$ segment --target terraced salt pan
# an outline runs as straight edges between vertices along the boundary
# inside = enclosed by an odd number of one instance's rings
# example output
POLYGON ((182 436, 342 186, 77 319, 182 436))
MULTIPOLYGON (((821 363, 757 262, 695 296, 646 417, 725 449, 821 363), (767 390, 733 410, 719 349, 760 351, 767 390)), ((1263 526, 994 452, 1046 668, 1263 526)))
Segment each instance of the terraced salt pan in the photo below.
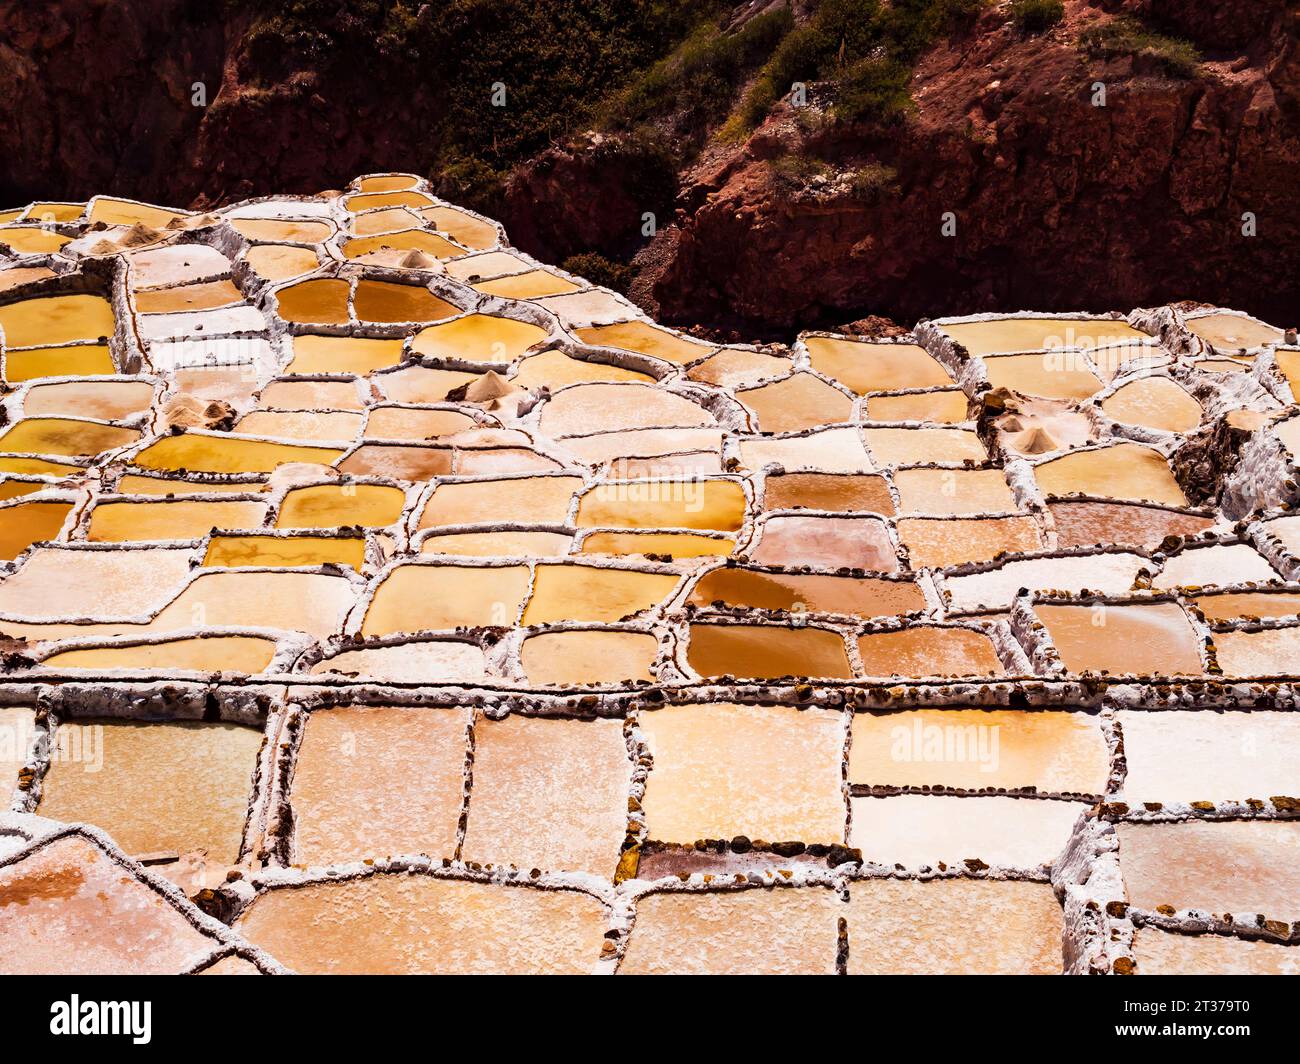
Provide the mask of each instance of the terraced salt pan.
POLYGON ((866 512, 889 516, 895 512, 895 506, 887 483, 883 477, 871 475, 808 473, 784 473, 765 477, 764 483, 764 501, 766 509, 775 510, 803 508, 836 512, 866 512))
POLYGON ((1033 609, 1045 625, 1065 668, 1071 673, 1098 672, 1144 675, 1196 675, 1203 672, 1198 637, 1183 611, 1174 603, 1115 605, 1052 605, 1039 603, 1033 609))
POLYGON ((752 561, 765 565, 792 565, 803 564, 830 569, 845 566, 881 572, 896 572, 901 567, 884 521, 874 517, 842 517, 789 514, 768 516, 762 524, 757 545, 751 552, 752 561))
POLYGON ((0 560, 14 559, 34 543, 52 540, 58 537, 72 509, 71 502, 30 501, 0 508, 0 560))
POLYGON ((1117 827, 1125 887, 1131 904, 1141 909, 1153 911, 1160 905, 1218 913, 1258 913, 1275 920, 1294 921, 1300 914, 1300 888, 1297 855, 1300 845, 1300 823, 1285 821, 1189 821, 1172 824, 1121 824, 1117 827))
POLYGON ((1164 564, 1162 571, 1152 580, 1152 586, 1159 589, 1192 586, 1221 585, 1225 586, 1253 582, 1271 583, 1279 580, 1278 573, 1248 544, 1218 544, 1209 546, 1190 548, 1172 556, 1164 564))
POLYGON ((749 470, 757 472, 770 465, 778 465, 787 470, 815 470, 827 473, 876 472, 876 466, 867 452, 857 430, 850 428, 832 428, 804 435, 769 438, 746 438, 739 441, 741 464, 749 470))
POLYGON ((867 675, 883 677, 942 676, 998 676, 1006 671, 988 633, 967 628, 914 625, 895 630, 873 631, 857 637, 858 652, 867 675))
POLYGON ((606 924, 605 907, 592 896, 572 891, 499 885, 430 877, 383 874, 366 877, 283 887, 262 894, 238 919, 236 929, 295 971, 304 973, 401 974, 437 973, 578 974, 589 972, 598 958, 606 924))
POLYGON ((1228 936, 1209 934, 1185 934, 1167 933, 1151 928, 1141 928, 1135 935, 1134 952, 1138 973, 1144 975, 1291 975, 1300 974, 1300 957, 1294 949, 1266 942, 1250 941, 1228 936))
POLYGON ((1216 657, 1225 677, 1288 675, 1300 665, 1300 628, 1284 627, 1259 630, 1243 630, 1220 633, 1215 636, 1216 657))
POLYGON ((107 345, 78 343, 71 346, 30 348, 18 350, 9 347, 4 353, 4 379, 11 383, 19 383, 44 377, 88 377, 110 375, 115 369, 111 353, 107 345))
POLYGON ((861 849, 865 860, 891 867, 898 864, 913 870, 944 864, 958 866, 972 858, 993 866, 1029 870, 1052 864, 1067 844, 1076 819, 1088 809, 1087 803, 1007 797, 956 797, 906 794, 882 798, 868 797, 852 799, 851 845, 861 849))
POLYGON ((1217 313, 1185 319, 1185 327, 1217 351, 1226 354, 1255 349, 1263 345, 1279 343, 1283 338, 1281 330, 1244 315, 1217 313))
POLYGON ((522 557, 533 558, 563 556, 571 552, 573 538, 565 533, 531 530, 499 530, 458 533, 434 533, 424 536, 420 543, 420 555, 453 555, 475 557, 522 557))
POLYGON ((1181 387, 1167 377, 1147 377, 1125 384, 1101 403, 1102 410, 1110 417, 1118 421, 1164 431, 1186 433, 1196 429, 1204 413, 1199 403, 1181 387))
POLYGON ((744 519, 746 503, 744 489, 740 483, 727 480, 680 480, 676 481, 655 481, 607 482, 598 485, 580 497, 576 520, 579 527, 711 529, 721 531, 740 530, 744 519))
POLYGON ((572 386, 557 393, 542 407, 539 429, 546 435, 556 437, 631 429, 656 428, 688 428, 715 424, 715 418, 701 407, 683 397, 653 386, 634 383, 593 383, 572 386))
POLYGON ((1124 783, 1124 798, 1130 802, 1192 803, 1197 801, 1236 802, 1275 795, 1291 795, 1300 789, 1300 723, 1290 713, 1264 711, 1208 713, 1188 712, 1149 713, 1126 711, 1116 715, 1123 734, 1128 771, 1124 783))
POLYGON ((1150 339, 1148 335, 1130 326, 1122 320, 1021 316, 1017 317, 939 324, 941 329, 976 357, 1003 352, 1020 352, 1043 351, 1062 348, 1087 349, 1145 342, 1150 339))
POLYGON ((359 537, 276 536, 269 535, 212 535, 202 563, 206 566, 241 567, 313 567, 328 564, 347 566, 359 571, 364 567, 366 541, 359 537))
POLYGON ((473 782, 463 849, 464 859, 481 863, 510 864, 525 868, 581 871, 612 879, 625 831, 631 767, 620 721, 547 720, 512 715, 500 721, 481 718, 475 724, 473 782))
POLYGON ((946 428, 863 428, 863 438, 878 466, 890 466, 937 463, 985 462, 988 456, 977 435, 969 430, 946 428))
POLYGON ((1040 487, 1046 494, 1057 495, 1076 493, 1122 500, 1151 502, 1173 506, 1185 506, 1188 502, 1163 456, 1153 449, 1130 443, 1119 444, 1077 452, 1047 461, 1035 467, 1035 476, 1040 487))
POLYGON ((848 774, 849 782, 876 787, 948 787, 974 791, 988 788, 1033 789, 1045 793, 1103 793, 1109 772, 1109 754, 1097 716, 1072 712, 1032 712, 951 708, 914 710, 891 713, 857 713, 853 718, 848 774))
POLYGON ((575 686, 589 684, 605 684, 654 679, 653 666, 658 652, 658 640, 652 633, 631 631, 583 629, 579 630, 544 632, 524 638, 520 650, 520 664, 530 684, 575 686))
POLYGON ((852 420, 853 399, 812 374, 796 373, 784 380, 754 388, 738 390, 737 397, 750 411, 759 429, 765 432, 789 432, 852 420))
POLYGON ((94 380, 90 381, 71 381, 33 385, 27 391, 23 399, 23 412, 26 418, 41 418, 68 415, 107 421, 121 420, 148 411, 154 399, 154 385, 149 381, 94 380))
POLYGON ((728 676, 750 680, 779 678, 799 675, 847 679, 853 677, 853 669, 847 658, 843 640, 838 632, 812 627, 790 629, 769 625, 691 624, 686 662, 694 672, 705 679, 728 676))
POLYGON ((913 880, 872 879, 854 883, 850 889, 848 928, 850 974, 1056 974, 1061 971, 1064 919, 1049 884, 955 878, 923 881, 913 880))
POLYGON ((426 641, 405 641, 386 646, 375 646, 341 652, 316 663, 309 670, 314 675, 365 678, 383 682, 427 683, 434 682, 473 682, 488 679, 489 672, 483 653, 476 644, 430 640, 426 641))
POLYGON ((1026 395, 1076 401, 1086 399, 1103 388, 1102 382, 1094 372, 1080 360, 1067 360, 1063 351, 1040 354, 1014 355, 1001 355, 984 359, 984 365, 989 383, 994 387, 1007 388, 1026 395))
POLYGON ((865 405, 865 416, 868 421, 878 422, 901 421, 913 421, 943 423, 956 423, 968 420, 968 401, 964 392, 956 389, 948 389, 896 395, 868 395, 865 405))
POLYGON ((456 852, 467 747, 468 714, 459 710, 374 706, 344 706, 308 713, 288 795, 295 815, 294 856, 303 864, 320 865, 399 853, 421 853, 450 858, 456 852))
POLYGON ((716 975, 802 974, 825 975, 834 973, 837 950, 837 925, 843 909, 834 891, 816 887, 804 889, 764 889, 707 893, 663 892, 647 894, 638 900, 634 927, 619 972, 631 975, 667 974, 716 975))
POLYGON ((1022 587, 1033 591, 1049 590, 1080 591, 1085 589, 1106 595, 1118 595, 1130 590, 1140 569, 1153 569, 1153 563, 1140 555, 1116 552, 1007 561, 987 571, 958 575, 946 575, 942 584, 951 610, 1002 609, 1008 607, 1022 587))
POLYGON ((692 366, 686 373, 688 380, 699 381, 722 387, 732 388, 756 384, 763 380, 784 376, 790 371, 791 363, 786 358, 768 353, 735 348, 725 348, 692 366))
POLYGON ((994 518, 900 518, 896 525, 901 542, 907 550, 912 569, 949 567, 965 563, 990 561, 1004 553, 1018 553, 1040 551, 1045 547, 1039 525, 1032 517, 1013 517, 994 518))
POLYGON ((261 730, 233 724, 185 722, 152 723, 108 722, 61 722, 54 737, 58 752, 43 780, 38 814, 58 820, 92 822, 109 832, 120 846, 132 855, 204 853, 215 865, 233 865, 238 857, 257 753, 262 741, 261 730))
POLYGON ((946 370, 921 347, 908 343, 876 343, 826 336, 813 335, 804 338, 812 368, 836 380, 860 395, 871 392, 933 387, 952 384, 952 379, 946 370))
POLYGON ((724 567, 714 569, 700 577, 691 590, 689 601, 704 608, 716 603, 757 609, 838 614, 865 617, 901 615, 926 609, 925 596, 915 582, 871 577, 795 573, 724 567))
POLYGON ((737 835, 763 839, 833 842, 843 839, 845 810, 841 787, 838 753, 844 740, 841 715, 823 709, 715 703, 704 705, 676 705, 641 714, 639 724, 655 760, 643 802, 650 839, 687 842, 699 838, 731 839, 737 835))
POLYGON ((1112 543, 1118 546, 1154 547, 1170 536, 1188 537, 1210 528, 1214 523, 1214 518, 1154 506, 1102 501, 1052 501, 1048 508, 1053 516, 1059 547, 1063 549, 1112 543))
POLYGON ((133 673, 181 672, 224 673, 253 675, 266 671, 275 656, 277 647, 274 640, 255 636, 206 634, 201 636, 145 642, 130 638, 102 644, 52 653, 40 662, 40 668, 64 672, 75 670, 93 670, 102 673, 123 669, 133 673))
POLYGON ((22 859, 0 867, 0 970, 24 974, 173 974, 187 970, 208 956, 215 945, 154 889, 141 882, 104 851, 81 836, 71 834, 47 843, 22 859))
POLYGON ((511 381, 520 388, 535 388, 544 386, 554 390, 581 383, 630 381, 649 382, 653 379, 647 374, 604 363, 574 358, 557 349, 553 349, 524 357, 520 362, 511 381))
POLYGON ((900 498, 900 513, 959 514, 1012 512, 1019 508, 1001 470, 919 468, 897 469, 892 477, 900 498))

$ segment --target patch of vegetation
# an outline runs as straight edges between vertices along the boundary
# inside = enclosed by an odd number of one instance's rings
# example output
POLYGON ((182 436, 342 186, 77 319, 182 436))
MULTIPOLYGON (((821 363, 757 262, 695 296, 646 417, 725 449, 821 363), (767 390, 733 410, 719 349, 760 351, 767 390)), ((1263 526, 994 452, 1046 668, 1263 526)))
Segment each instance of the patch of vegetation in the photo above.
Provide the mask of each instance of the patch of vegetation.
POLYGON ((1064 3, 1060 0, 1012 0, 1010 11, 1015 24, 1022 33, 1036 34, 1044 32, 1060 22, 1064 17, 1064 3))
POLYGON ((658 62, 617 93, 604 105, 602 117, 607 129, 630 130, 669 116, 677 130, 697 135, 726 116, 739 86, 793 28, 793 17, 787 7, 756 16, 734 33, 724 33, 714 17, 703 21, 671 55, 658 62))
POLYGON ((908 87, 912 72, 910 67, 899 60, 881 57, 870 57, 845 68, 836 78, 836 96, 833 108, 836 117, 849 121, 870 117, 879 120, 887 120, 905 111, 912 103, 908 87))
POLYGON ((897 172, 894 168, 874 161, 854 170, 851 179, 851 187, 854 198, 869 203, 877 203, 888 195, 896 190, 897 172))
POLYGON ((916 57, 937 39, 970 26, 986 0, 895 0, 886 6, 878 0, 823 0, 812 17, 784 37, 729 121, 723 135, 734 140, 756 127, 795 83, 830 79, 836 92, 838 115, 847 120, 892 118, 902 110, 908 77, 916 57))
POLYGON ((636 274, 635 268, 629 263, 616 262, 598 253, 590 252, 570 256, 559 265, 562 270, 582 277, 596 285, 605 287, 626 294, 636 274))
POLYGON ((1201 60, 1200 53, 1193 44, 1185 40, 1166 36, 1150 29, 1135 18, 1125 17, 1088 29, 1080 37, 1080 46, 1090 56, 1109 59, 1118 56, 1127 56, 1148 61, 1171 77, 1192 78, 1196 76, 1201 60))
POLYGON ((431 169, 457 181, 499 174, 584 124, 590 124, 611 88, 627 85, 682 41, 707 15, 716 18, 725 0, 547 0, 440 0, 237 0, 256 17, 245 42, 245 74, 257 84, 282 83, 305 68, 317 72, 336 97, 366 99, 369 85, 382 86, 393 108, 406 107, 431 115, 425 154, 431 169))
POLYGON ((790 154, 778 157, 769 164, 773 180, 778 191, 787 194, 802 192, 810 186, 815 178, 828 176, 832 170, 831 166, 824 161, 813 156, 790 154))

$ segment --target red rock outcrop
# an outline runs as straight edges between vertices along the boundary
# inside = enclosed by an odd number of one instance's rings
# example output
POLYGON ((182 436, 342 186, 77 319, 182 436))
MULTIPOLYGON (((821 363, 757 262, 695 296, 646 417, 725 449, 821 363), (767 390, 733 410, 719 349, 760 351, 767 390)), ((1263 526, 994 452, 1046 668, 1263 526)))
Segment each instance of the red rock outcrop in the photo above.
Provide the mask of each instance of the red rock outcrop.
POLYGON ((1270 3, 1228 5, 1235 18, 1193 19, 1202 5, 1155 4, 1219 42, 1221 25, 1250 25, 1259 36, 1241 54, 1206 61, 1195 79, 1173 79, 1135 58, 1093 59, 1077 48, 1078 34, 1105 13, 1087 3, 1070 3, 1066 21, 1045 36, 1023 37, 989 11, 968 37, 943 44, 923 57, 912 84, 917 110, 895 129, 839 128, 807 134, 788 109, 775 113, 745 146, 688 174, 681 201, 700 204, 660 237, 634 290, 642 304, 671 321, 741 322, 757 334, 878 312, 907 321, 933 313, 936 305, 965 312, 1004 307, 1102 309, 1192 297, 1232 302, 1287 323, 1300 305, 1300 217, 1293 194, 1300 130, 1296 108, 1300 56, 1293 26, 1261 15, 1277 9, 1270 3), (775 179, 769 158, 777 152, 824 159, 832 178, 793 195, 775 179), (865 198, 834 176, 865 166, 888 167, 896 175, 865 198), (1093 83, 1107 86, 1106 107, 1091 105, 1093 83), (941 235, 944 212, 954 214, 955 236, 941 235), (1254 214, 1257 236, 1242 235, 1246 212, 1254 214))

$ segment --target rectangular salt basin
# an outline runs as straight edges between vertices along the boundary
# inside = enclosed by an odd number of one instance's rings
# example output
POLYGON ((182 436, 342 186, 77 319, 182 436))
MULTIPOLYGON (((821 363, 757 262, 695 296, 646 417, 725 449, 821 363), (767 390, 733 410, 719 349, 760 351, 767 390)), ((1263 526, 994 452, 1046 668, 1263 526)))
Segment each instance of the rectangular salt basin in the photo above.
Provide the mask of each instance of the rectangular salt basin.
POLYGON ((32 710, 21 707, 0 707, 0 808, 8 808, 12 793, 17 784, 19 771, 25 765, 34 735, 35 714, 32 710))
POLYGON ((950 567, 968 562, 990 561, 1002 553, 1022 553, 1042 550, 1045 546, 1039 525, 1031 516, 1011 516, 1000 518, 903 518, 897 521, 898 536, 907 550, 911 569, 950 567))
POLYGON ((1247 544, 1220 544, 1206 547, 1186 549, 1168 559, 1151 584, 1155 589, 1168 589, 1180 587, 1219 585, 1224 586, 1253 582, 1264 583, 1276 582, 1281 579, 1264 558, 1247 544))
POLYGON ((1150 336, 1133 328, 1121 319, 1053 318, 1026 317, 993 319, 940 325, 940 329, 966 348, 971 355, 980 356, 1002 352, 1025 352, 1070 348, 1087 349, 1150 341, 1150 336))
POLYGON ((1300 948, 1259 941, 1251 941, 1227 935, 1170 933, 1144 926, 1135 933, 1133 953, 1139 975, 1300 975, 1300 948))
POLYGON ((634 680, 654 680, 653 668, 658 652, 658 639, 651 633, 622 630, 587 630, 544 632, 524 639, 520 651, 520 663, 530 685, 557 685, 574 686, 591 684, 624 683, 634 680))
POLYGON ((619 970, 619 974, 738 975, 834 974, 838 947, 838 922, 845 908, 835 892, 822 886, 764 888, 721 892, 655 892, 637 900, 635 924, 619 970))
POLYGON ((975 574, 946 576, 942 583, 952 610, 1006 609, 1023 587, 1031 591, 1054 590, 1077 592, 1086 589, 1099 594, 1116 595, 1129 591, 1140 569, 1154 567, 1149 560, 1135 554, 1116 553, 1080 556, 1033 559, 1006 562, 998 568, 975 574))
POLYGON ((738 835, 771 841, 841 842, 845 834, 845 809, 840 770, 845 737, 843 715, 827 709, 715 703, 671 706, 639 714, 639 725, 655 758, 643 802, 649 839, 686 843, 702 838, 731 839, 738 835))
POLYGON ((1064 850, 1077 820, 1088 808, 1088 803, 1012 797, 964 797, 906 794, 883 798, 852 798, 851 846, 861 850, 865 861, 890 866, 899 864, 914 871, 943 864, 960 867, 966 860, 979 860, 991 866, 1031 870, 1052 864, 1064 850))
POLYGON ((1120 866, 1131 905, 1151 912, 1163 904, 1178 910, 1196 909, 1216 914, 1262 914, 1265 918, 1290 922, 1300 919, 1300 821, 1190 821, 1173 824, 1118 824, 1120 866))
POLYGON ((262 893, 234 924, 238 932, 291 969, 306 974, 587 974, 600 958, 608 918, 605 906, 596 898, 582 892, 434 878, 427 875, 381 874, 281 888, 262 893))
POLYGON ((626 829, 631 767, 621 721, 530 718, 513 714, 500 721, 480 717, 475 721, 473 774, 462 860, 556 871, 581 871, 612 880, 626 829))
POLYGON ((0 867, 0 971, 13 975, 181 974, 200 962, 218 946, 217 941, 204 935, 160 893, 132 876, 100 847, 81 835, 59 837, 16 863, 0 867))
POLYGON ((1088 672, 1164 676, 1202 674, 1200 639, 1182 609, 1175 603, 1108 605, 1055 605, 1039 603, 1033 609, 1045 625, 1066 669, 1073 674, 1088 672))
POLYGON ((900 511, 904 513, 939 514, 977 514, 1015 511, 1019 508, 1001 470, 913 468, 896 470, 893 480, 900 496, 900 511))
POLYGON ((195 336, 210 337, 216 335, 251 332, 265 332, 266 324, 261 312, 252 306, 242 305, 219 309, 173 313, 140 315, 138 319, 141 338, 148 340, 167 340, 195 336))
POLYGON ((256 759, 263 740, 261 730, 227 723, 62 722, 53 737, 52 763, 43 783, 38 814, 57 820, 91 823, 106 830, 127 853, 137 856, 170 852, 179 855, 201 850, 214 865, 232 865, 238 858, 256 759))
POLYGON ((1095 714, 1055 711, 923 709, 891 713, 857 713, 853 718, 849 765, 849 782, 862 785, 908 787, 940 786, 972 790, 987 788, 1035 788, 1038 792, 1100 794, 1105 790, 1109 769, 1109 753, 1095 714))
POLYGON ((1061 974, 1063 966, 1063 913, 1050 884, 1041 883, 954 878, 925 881, 876 879, 851 884, 848 916, 849 974, 1022 975, 1061 974))
POLYGON ((811 627, 792 628, 773 625, 737 625, 693 624, 690 628, 687 662, 690 668, 703 678, 730 676, 743 679, 774 679, 783 677, 852 678, 853 671, 846 655, 843 637, 837 632, 811 627))
POLYGON ((1123 711, 1116 716, 1123 735, 1127 769, 1123 799, 1132 805, 1148 802, 1240 802, 1249 798, 1266 799, 1275 795, 1300 796, 1300 719, 1294 713, 1259 710, 1248 712, 1177 711, 1161 712, 1123 711))
POLYGON ((434 857, 455 857, 468 751, 468 715, 464 710, 424 707, 384 707, 358 705, 316 710, 308 715, 293 774, 289 796, 295 823, 294 854, 297 863, 323 865, 405 853, 424 853, 434 857))

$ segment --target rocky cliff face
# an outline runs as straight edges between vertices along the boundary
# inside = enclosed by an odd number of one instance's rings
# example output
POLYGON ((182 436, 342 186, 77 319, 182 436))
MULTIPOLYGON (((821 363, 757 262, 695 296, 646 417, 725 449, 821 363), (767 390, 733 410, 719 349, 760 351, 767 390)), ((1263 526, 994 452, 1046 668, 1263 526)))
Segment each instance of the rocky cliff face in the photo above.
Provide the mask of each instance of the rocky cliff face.
POLYGON ((1076 45, 1079 33, 1104 14, 1088 4, 1069 4, 1066 21, 1044 36, 1024 37, 992 11, 970 33, 925 55, 912 82, 916 111, 901 125, 883 129, 809 126, 787 108, 775 113, 742 148, 703 161, 683 179, 683 213, 646 256, 636 295, 657 313, 675 322, 714 321, 752 332, 847 320, 868 311, 914 320, 941 304, 967 312, 1006 307, 1102 309, 1188 298, 1242 304, 1267 317, 1290 323, 1300 307, 1300 212, 1294 203, 1295 161, 1300 155, 1300 52, 1275 3, 1211 5, 1152 3, 1202 44, 1208 59, 1193 78, 1173 78, 1140 56, 1088 57, 1076 45), (780 158, 817 158, 827 164, 805 187, 791 190, 780 181, 780 158), (1092 106, 1095 82, 1106 86, 1105 107, 1092 106), (1248 25, 1256 36, 1243 47, 1239 34, 1248 25))
MULTIPOLYGON (((750 136, 725 141, 715 136, 675 164, 653 146, 601 134, 565 141, 514 167, 490 204, 521 247, 553 261, 591 249, 625 262, 640 246, 633 297, 662 318, 762 338, 878 314, 909 321, 932 313, 1014 308, 1104 309, 1190 298, 1234 305, 1290 325, 1300 304, 1300 213, 1293 193, 1300 150, 1300 46, 1287 0, 1067 0, 1064 20, 1043 34, 1027 34, 1014 26, 1004 3, 990 3, 975 22, 921 54, 909 87, 914 105, 901 119, 885 123, 832 121, 825 92, 813 86, 805 109, 782 102, 750 136), (1086 52, 1080 36, 1127 14, 1195 43, 1204 61, 1178 75, 1142 48, 1086 52), (656 213, 658 233, 646 248, 641 230, 645 211, 656 213), (1097 82, 1105 85, 1105 107, 1093 106, 1097 82)), ((331 188, 361 169, 428 172, 436 166, 446 95, 418 74, 429 63, 381 40, 365 63, 347 64, 348 50, 276 52, 283 41, 258 34, 258 11, 247 5, 125 0, 54 0, 42 5, 0 0, 0 207, 51 192, 73 200, 101 190, 184 206, 208 206, 270 191, 331 188), (203 84, 208 106, 191 104, 195 83, 203 84)), ((748 4, 728 25, 774 5, 748 4)), ((797 19, 817 5, 797 4, 797 19)))

